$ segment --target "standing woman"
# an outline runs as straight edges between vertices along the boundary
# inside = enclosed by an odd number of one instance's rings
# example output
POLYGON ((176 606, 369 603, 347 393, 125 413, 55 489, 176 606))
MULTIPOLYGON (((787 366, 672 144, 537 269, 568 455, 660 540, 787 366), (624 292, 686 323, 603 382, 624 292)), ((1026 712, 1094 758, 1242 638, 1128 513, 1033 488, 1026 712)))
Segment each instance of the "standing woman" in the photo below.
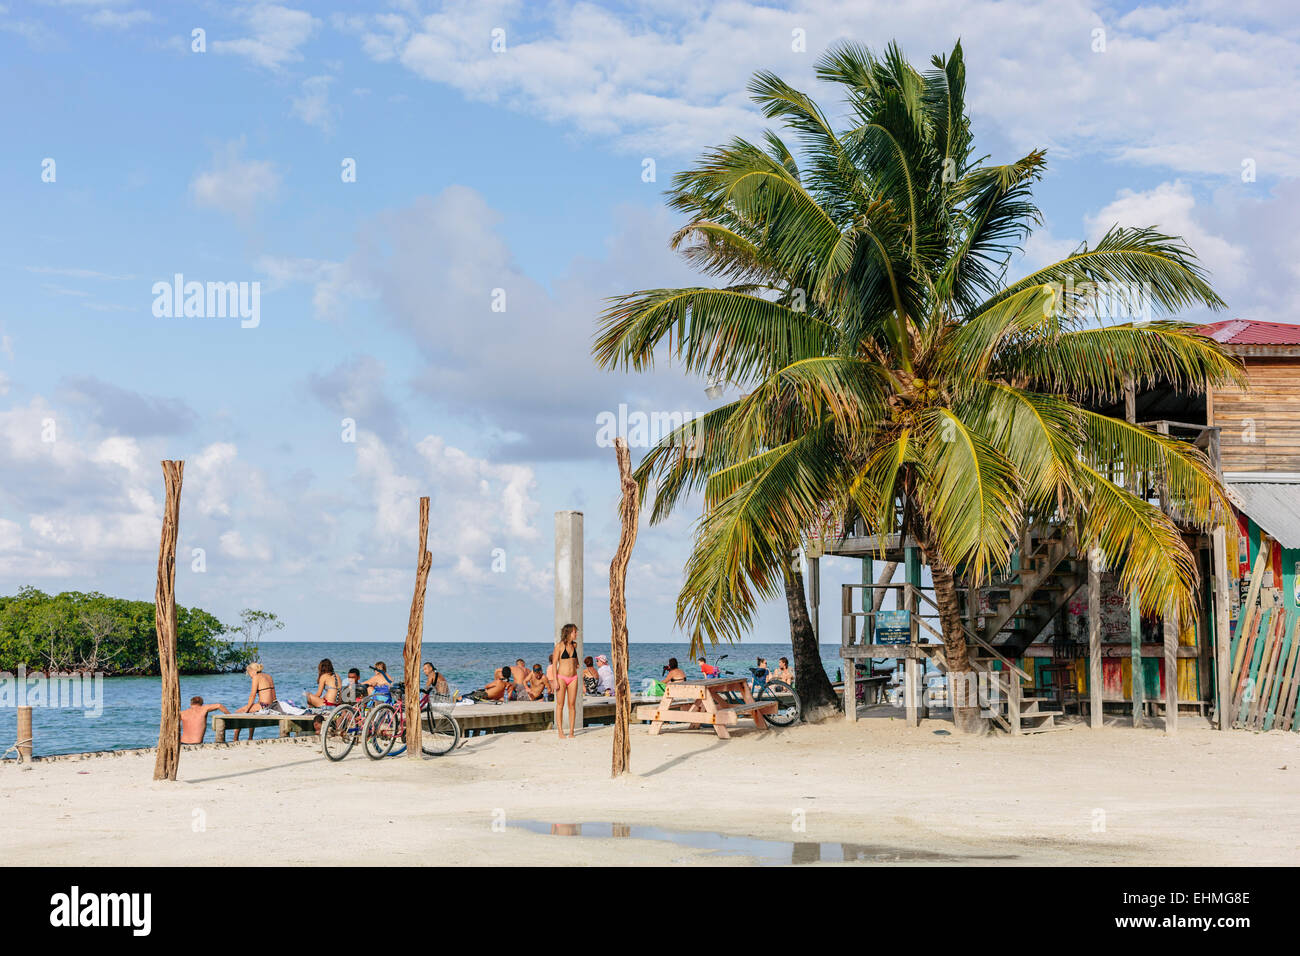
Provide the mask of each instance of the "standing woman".
POLYGON ((558 734, 561 738, 565 736, 563 730, 563 710, 566 703, 568 708, 570 731, 568 735, 571 739, 575 736, 576 704, 578 694, 582 692, 582 686, 578 682, 578 667, 579 663, 576 625, 569 623, 562 627, 559 640, 555 646, 553 653, 556 671, 555 710, 555 722, 558 734))
POLYGON ((332 707, 338 703, 340 698, 341 682, 333 667, 331 660, 327 658, 320 661, 318 668, 318 686, 315 693, 308 692, 306 696, 308 705, 312 707, 332 707))

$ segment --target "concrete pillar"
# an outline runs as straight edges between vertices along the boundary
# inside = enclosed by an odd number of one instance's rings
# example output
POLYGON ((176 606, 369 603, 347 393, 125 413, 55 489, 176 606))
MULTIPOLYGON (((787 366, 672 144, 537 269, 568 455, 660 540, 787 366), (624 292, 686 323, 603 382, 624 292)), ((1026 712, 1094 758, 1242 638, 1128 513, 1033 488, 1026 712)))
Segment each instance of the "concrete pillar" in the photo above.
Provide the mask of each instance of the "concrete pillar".
MULTIPOLYGON (((555 567, 554 624, 551 640, 553 644, 559 640, 560 630, 567 623, 574 623, 578 629, 578 643, 579 675, 581 675, 585 634, 583 623, 584 580, 583 513, 578 511, 556 511, 555 516, 555 567)), ((580 692, 577 698, 575 726, 584 726, 583 709, 584 695, 580 692)), ((576 685, 582 687, 581 676, 576 685)))

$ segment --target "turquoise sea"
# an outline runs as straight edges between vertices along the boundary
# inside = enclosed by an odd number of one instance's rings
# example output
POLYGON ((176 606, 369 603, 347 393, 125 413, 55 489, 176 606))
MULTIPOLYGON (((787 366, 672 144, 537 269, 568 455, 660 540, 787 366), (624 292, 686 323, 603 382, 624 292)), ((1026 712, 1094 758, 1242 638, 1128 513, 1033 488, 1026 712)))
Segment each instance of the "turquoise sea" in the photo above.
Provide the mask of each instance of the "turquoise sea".
MULTIPOLYGON (((147 677, 118 677, 102 679, 100 716, 86 715, 84 708, 33 707, 33 747, 36 756, 153 746, 157 741, 160 701, 160 679, 147 677)), ((367 678, 374 662, 383 660, 394 677, 401 673, 402 644, 396 643, 273 642, 261 645, 260 660, 275 681, 279 697, 302 705, 308 689, 314 690, 319 660, 328 657, 341 675, 354 666, 367 678)), ((490 680, 494 670, 523 656, 528 664, 545 663, 552 646, 544 643, 425 643, 423 658, 438 667, 457 690, 470 690, 490 680)), ((250 680, 242 673, 180 677, 182 707, 195 695, 202 696, 207 704, 220 702, 232 710, 247 703, 250 680)), ((697 670, 684 643, 631 643, 629 675, 634 694, 645 680, 657 679, 667 658, 676 656, 690 675, 697 670)), ((745 675, 757 656, 765 656, 773 667, 780 656, 792 656, 789 644, 748 644, 716 649, 707 656, 712 663, 725 653, 722 668, 745 675)), ((0 706, 0 753, 9 747, 16 738, 16 712, 10 700, 0 706)), ((836 644, 823 647, 823 663, 832 679, 840 668, 836 644)), ((586 655, 609 654, 609 645, 587 642, 584 646, 586 655)), ((275 730, 258 731, 258 736, 274 736, 275 730)), ((0 661, 0 671, 12 671, 12 667, 0 661)))

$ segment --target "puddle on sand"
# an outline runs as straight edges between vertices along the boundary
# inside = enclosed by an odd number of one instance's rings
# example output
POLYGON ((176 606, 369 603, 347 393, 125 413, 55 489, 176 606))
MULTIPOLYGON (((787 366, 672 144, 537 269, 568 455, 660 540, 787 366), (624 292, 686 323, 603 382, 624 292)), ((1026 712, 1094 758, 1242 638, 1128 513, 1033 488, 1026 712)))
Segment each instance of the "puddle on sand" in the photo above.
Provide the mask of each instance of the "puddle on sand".
POLYGON ((967 861, 1008 861, 1018 859, 1016 855, 959 855, 875 845, 764 840, 715 832, 672 830, 657 827, 603 822, 572 823, 562 824, 531 820, 512 821, 509 825, 536 833, 549 835, 596 838, 625 838, 666 842, 729 856, 740 855, 752 857, 761 865, 784 865, 823 862, 903 863, 911 862, 957 863, 967 861))

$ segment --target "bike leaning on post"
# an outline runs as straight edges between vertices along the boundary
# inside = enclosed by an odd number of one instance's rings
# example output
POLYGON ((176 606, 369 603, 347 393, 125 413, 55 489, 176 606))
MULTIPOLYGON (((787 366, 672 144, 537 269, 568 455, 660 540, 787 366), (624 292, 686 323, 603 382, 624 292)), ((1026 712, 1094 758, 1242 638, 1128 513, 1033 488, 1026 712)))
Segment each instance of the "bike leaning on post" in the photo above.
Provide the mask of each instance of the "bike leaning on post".
MULTIPOLYGON (((378 700, 366 716, 361 735, 363 750, 371 760, 400 755, 406 751, 406 721, 403 682, 394 682, 387 691, 375 695, 378 700)), ((451 713, 453 694, 441 695, 426 690, 420 697, 421 731, 421 750, 427 756, 442 756, 456 747, 460 739, 460 728, 451 713)))

